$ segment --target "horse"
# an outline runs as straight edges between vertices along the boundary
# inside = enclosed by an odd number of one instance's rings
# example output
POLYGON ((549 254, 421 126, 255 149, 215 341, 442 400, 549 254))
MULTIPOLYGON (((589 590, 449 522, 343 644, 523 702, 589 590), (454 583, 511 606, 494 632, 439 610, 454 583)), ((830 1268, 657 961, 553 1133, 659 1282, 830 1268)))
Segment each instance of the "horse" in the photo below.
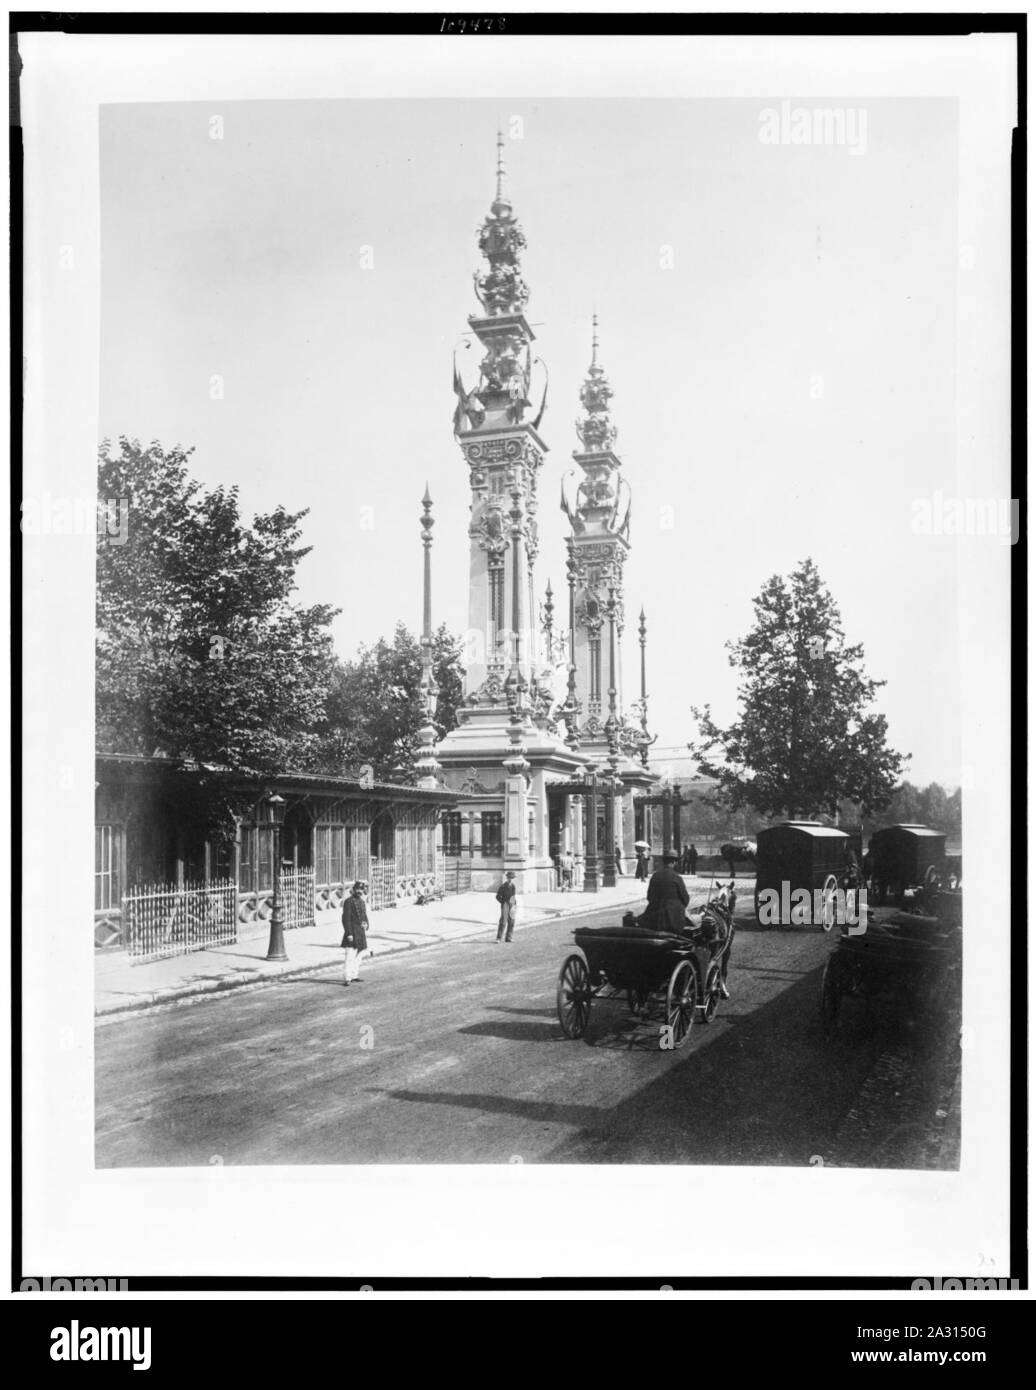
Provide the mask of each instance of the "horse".
POLYGON ((756 847, 752 842, 744 841, 723 843, 720 847, 720 855, 727 863, 730 877, 735 878, 736 862, 745 860, 755 863, 756 847))

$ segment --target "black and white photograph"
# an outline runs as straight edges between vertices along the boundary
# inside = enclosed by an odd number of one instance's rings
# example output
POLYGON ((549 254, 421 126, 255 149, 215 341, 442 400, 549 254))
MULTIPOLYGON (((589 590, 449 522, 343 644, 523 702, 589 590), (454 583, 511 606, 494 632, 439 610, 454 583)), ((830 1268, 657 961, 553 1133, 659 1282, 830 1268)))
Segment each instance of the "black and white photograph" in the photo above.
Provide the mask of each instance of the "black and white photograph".
POLYGON ((234 32, 18 34, 24 161, 22 992, 24 1272, 170 1275, 654 1275, 1001 1280, 1012 1276, 1009 1194, 1012 915, 1024 902, 1028 872, 1008 804, 1025 745, 1011 719, 1011 575, 1026 517, 1012 481, 1012 144, 1018 127, 1017 32, 753 35, 750 15, 730 34, 508 34, 505 20, 448 19, 423 33, 255 33, 234 32))

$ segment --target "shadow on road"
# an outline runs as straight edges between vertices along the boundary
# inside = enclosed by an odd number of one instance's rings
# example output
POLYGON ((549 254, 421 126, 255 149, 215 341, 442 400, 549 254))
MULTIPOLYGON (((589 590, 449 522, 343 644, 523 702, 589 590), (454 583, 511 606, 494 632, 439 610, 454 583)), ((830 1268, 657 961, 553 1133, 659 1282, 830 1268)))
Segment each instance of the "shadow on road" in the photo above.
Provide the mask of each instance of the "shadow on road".
POLYGON ((386 1096, 392 1099, 424 1105, 441 1105, 474 1110, 488 1114, 504 1114, 541 1123, 565 1124, 576 1126, 584 1124, 601 1113, 594 1107, 576 1104, 528 1101, 483 1093, 428 1092, 404 1090, 382 1091, 372 1087, 372 1093, 386 1096))
POLYGON ((851 1046, 825 1046, 819 1023, 818 997, 821 968, 817 968, 762 1007, 741 1014, 722 1010, 711 1027, 697 1024, 673 1061, 657 1078, 550 1152, 544 1162, 606 1162, 718 1164, 807 1165, 813 1155, 824 1152, 873 1064, 876 1053, 875 1039, 857 1038, 851 1046))
POLYGON ((547 1042, 564 1040, 559 1025, 546 1022, 526 1023, 515 1021, 496 1020, 466 1026, 456 1030, 460 1035, 491 1037, 495 1037, 518 1042, 547 1042))

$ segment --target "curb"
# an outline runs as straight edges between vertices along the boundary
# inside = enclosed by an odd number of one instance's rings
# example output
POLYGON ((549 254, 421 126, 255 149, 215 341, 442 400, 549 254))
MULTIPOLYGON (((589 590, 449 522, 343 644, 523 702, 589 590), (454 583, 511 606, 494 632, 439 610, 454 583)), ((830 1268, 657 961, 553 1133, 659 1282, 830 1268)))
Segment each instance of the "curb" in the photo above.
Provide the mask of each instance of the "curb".
MULTIPOLYGON (((225 978, 201 981, 196 984, 169 987, 140 995, 126 1002, 94 1009, 95 1024, 132 1016, 162 1006, 226 994, 238 989, 256 986, 341 968, 342 961, 336 960, 310 965, 296 966, 282 971, 268 972, 257 969, 244 970, 225 978)), ((459 940, 465 940, 496 930, 494 923, 487 923, 447 936, 434 936, 406 943, 395 943, 375 953, 376 957, 382 958, 417 950, 439 949, 459 940)), ((569 910, 565 908, 536 908, 543 916, 531 922, 517 924, 518 931, 562 919, 589 915, 608 905, 597 902, 569 910)))

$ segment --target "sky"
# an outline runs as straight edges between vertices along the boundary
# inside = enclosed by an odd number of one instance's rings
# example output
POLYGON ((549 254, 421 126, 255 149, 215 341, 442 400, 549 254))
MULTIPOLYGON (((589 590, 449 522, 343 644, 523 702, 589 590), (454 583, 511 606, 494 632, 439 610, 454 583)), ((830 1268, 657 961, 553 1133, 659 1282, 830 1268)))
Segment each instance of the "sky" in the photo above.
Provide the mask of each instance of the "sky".
MULTIPOLYGON (((957 105, 951 99, 867 100, 866 148, 763 143, 761 111, 780 107, 774 100, 358 100, 118 104, 101 107, 101 434, 193 446, 192 471, 205 485, 238 484, 244 512, 308 508, 298 599, 340 606, 334 637, 341 656, 421 617, 420 500, 427 481, 435 506, 433 617, 460 633, 467 625, 467 469, 452 433, 452 352, 472 380, 475 352, 466 346, 478 228, 493 197, 497 124, 504 128, 508 191, 529 243, 522 260, 537 351, 549 369, 536 588, 563 589, 565 519, 557 504, 562 474, 572 466, 579 388, 590 359, 590 317, 596 309, 623 467, 633 489, 632 550, 626 569, 626 612, 647 611, 651 727, 675 756, 697 732, 689 707, 709 703, 722 723, 736 715, 736 679, 723 646, 750 630, 753 599, 767 579, 811 555, 840 606, 848 640, 862 642, 893 747, 912 756, 905 775, 916 782, 960 782, 957 539, 913 533, 916 500, 956 492, 957 105)), ((625 689, 633 693, 638 653, 632 624, 624 639, 625 689)))

